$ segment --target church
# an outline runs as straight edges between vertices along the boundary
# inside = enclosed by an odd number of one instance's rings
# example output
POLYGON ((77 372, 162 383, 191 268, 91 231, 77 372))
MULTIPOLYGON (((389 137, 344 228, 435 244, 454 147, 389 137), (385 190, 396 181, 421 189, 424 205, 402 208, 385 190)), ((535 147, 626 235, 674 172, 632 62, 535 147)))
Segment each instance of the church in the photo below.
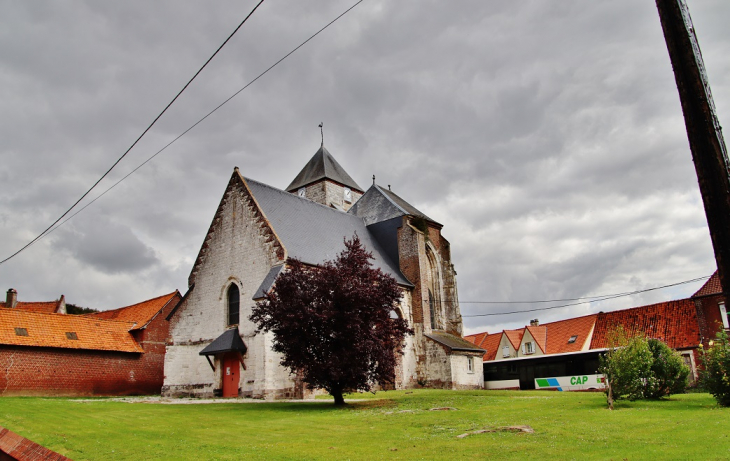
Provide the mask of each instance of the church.
POLYGON ((165 359, 165 376, 162 395, 173 397, 245 397, 274 399, 303 398, 311 395, 303 381, 280 364, 282 357, 271 349, 272 333, 257 332, 249 318, 252 306, 273 287, 279 274, 286 269, 288 259, 298 259, 312 267, 333 259, 344 249, 344 240, 357 234, 364 246, 373 256, 372 265, 395 278, 404 294, 395 314, 406 320, 415 333, 407 337, 396 373, 395 389, 426 387, 453 389, 477 389, 483 386, 481 358, 485 351, 462 338, 462 321, 458 301, 455 271, 451 259, 449 242, 441 235, 442 225, 425 215, 394 192, 373 183, 365 192, 322 145, 284 191, 246 177, 235 167, 189 276, 187 293, 167 318, 171 324, 165 359))

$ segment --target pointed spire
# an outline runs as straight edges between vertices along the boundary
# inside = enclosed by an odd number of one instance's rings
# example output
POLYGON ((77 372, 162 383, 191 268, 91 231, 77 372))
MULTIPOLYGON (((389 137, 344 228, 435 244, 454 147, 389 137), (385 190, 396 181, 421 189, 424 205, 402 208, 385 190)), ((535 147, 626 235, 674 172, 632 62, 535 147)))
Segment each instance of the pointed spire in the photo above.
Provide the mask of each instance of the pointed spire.
POLYGON ((313 183, 324 179, 328 179, 361 193, 364 191, 350 176, 334 158, 323 145, 319 149, 299 173, 286 189, 289 193, 295 191, 301 187, 305 187, 313 183))

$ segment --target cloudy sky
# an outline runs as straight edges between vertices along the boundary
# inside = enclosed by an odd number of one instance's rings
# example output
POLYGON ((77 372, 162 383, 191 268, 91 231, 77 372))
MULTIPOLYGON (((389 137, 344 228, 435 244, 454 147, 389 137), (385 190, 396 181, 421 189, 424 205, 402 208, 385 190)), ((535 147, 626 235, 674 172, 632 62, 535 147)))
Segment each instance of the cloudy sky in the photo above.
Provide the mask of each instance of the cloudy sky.
MULTIPOLYGON (((365 0, 356 8, 80 214, 0 268, 0 289, 17 288, 20 301, 52 300, 64 293, 68 302, 99 309, 115 308, 187 287, 187 277, 234 166, 247 176, 284 189, 320 145, 319 122, 325 123, 325 145, 360 185, 367 189, 373 176, 444 226, 443 233, 451 241, 467 333, 520 327, 536 316, 541 322, 689 296, 701 282, 606 302, 515 315, 467 316, 546 306, 471 304, 467 301, 513 301, 559 299, 633 291, 710 275, 716 268, 668 55, 654 1, 393 1, 365 0)), ((53 222, 120 156, 255 5, 255 1, 2 2, 0 10, 0 259, 8 257, 53 222)), ((355 2, 342 0, 306 2, 266 1, 156 126, 91 195, 97 196, 355 2)), ((724 0, 688 0, 708 72, 720 120, 730 125, 730 3, 724 0)))

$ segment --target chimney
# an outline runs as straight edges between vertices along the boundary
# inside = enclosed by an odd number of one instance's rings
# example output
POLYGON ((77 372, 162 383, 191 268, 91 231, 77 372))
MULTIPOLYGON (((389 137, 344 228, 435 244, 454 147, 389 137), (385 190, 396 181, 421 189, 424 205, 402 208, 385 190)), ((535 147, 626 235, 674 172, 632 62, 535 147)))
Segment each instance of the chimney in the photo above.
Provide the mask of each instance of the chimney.
POLYGON ((7 291, 6 300, 6 307, 11 308, 12 308, 16 307, 17 303, 17 292, 15 289, 11 288, 7 291))
POLYGON ((539 319, 532 319, 534 320, 530 320, 530 326, 534 326, 535 327, 539 326, 539 319))
POLYGON ((56 313, 67 314, 66 307, 65 296, 62 294, 60 298, 57 302, 56 311, 55 310, 56 313))

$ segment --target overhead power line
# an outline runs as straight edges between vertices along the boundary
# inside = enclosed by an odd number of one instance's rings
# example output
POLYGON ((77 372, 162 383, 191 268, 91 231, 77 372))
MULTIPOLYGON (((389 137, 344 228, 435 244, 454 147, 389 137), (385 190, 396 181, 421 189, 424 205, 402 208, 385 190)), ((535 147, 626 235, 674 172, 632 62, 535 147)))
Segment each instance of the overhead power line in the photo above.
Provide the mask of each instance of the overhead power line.
POLYGON ((298 50, 353 9, 365 0, 359 0, 312 35, 249 82, 184 131, 131 171, 100 194, 80 209, 54 227, 62 218, 66 216, 73 207, 66 212, 47 229, 32 241, 11 256, 0 262, 1 264, 7 261, 34 243, 57 229, 84 210, 129 177, 185 135, 226 104, 298 50))
POLYGON ((218 53, 238 31, 264 1, 260 0, 259 2, 228 37, 175 96, 155 118, 130 146, 111 166, 81 197, 47 228, 24 246, 14 253, 0 262, 2 264, 13 258, 40 239, 73 210, 126 156, 138 143, 189 86, 218 53))
MULTIPOLYGON (((657 287, 616 294, 599 297, 575 298, 578 299, 590 299, 592 300, 568 304, 515 311, 466 315, 461 316, 465 318, 506 315, 520 314, 554 309, 574 306, 624 297, 647 292, 663 289, 708 279, 711 276, 705 276, 689 280, 661 286, 657 287)), ((535 301, 535 303, 547 301, 535 301)), ((494 303, 492 302, 482 302, 485 303, 494 303)), ((470 302, 474 304, 478 302, 470 302)))

